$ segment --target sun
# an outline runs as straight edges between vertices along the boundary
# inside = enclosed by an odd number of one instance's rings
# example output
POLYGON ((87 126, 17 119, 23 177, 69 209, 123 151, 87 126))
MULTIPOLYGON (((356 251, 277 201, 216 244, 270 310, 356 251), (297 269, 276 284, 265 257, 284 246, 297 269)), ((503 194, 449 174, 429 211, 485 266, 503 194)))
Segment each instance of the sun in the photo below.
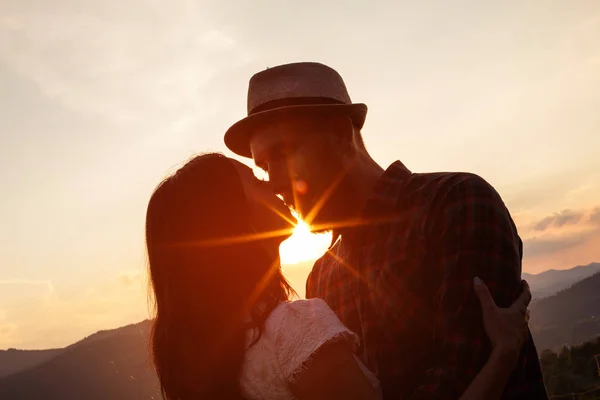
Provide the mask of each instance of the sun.
MULTIPOLYGON (((294 210, 290 210, 298 222, 291 236, 280 245, 280 256, 282 265, 293 266, 304 262, 315 261, 326 252, 331 242, 331 233, 322 233, 316 234, 311 231, 309 225, 302 220, 294 210)), ((268 174, 261 169, 255 166, 251 166, 254 174, 259 179, 264 180, 268 180, 268 174)))
POLYGON ((329 246, 331 239, 331 233, 316 234, 311 232, 310 228, 303 220, 297 219, 299 221, 294 230, 292 236, 282 243, 280 247, 281 264, 292 265, 307 261, 311 261, 315 260, 324 254, 329 246))

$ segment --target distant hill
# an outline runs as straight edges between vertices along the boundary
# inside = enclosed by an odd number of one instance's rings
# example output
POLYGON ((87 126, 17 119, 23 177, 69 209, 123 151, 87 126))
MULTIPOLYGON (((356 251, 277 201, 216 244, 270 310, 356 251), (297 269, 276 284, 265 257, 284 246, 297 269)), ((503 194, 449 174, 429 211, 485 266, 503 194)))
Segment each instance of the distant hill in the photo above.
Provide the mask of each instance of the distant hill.
POLYGON ((522 273, 523 279, 527 280, 531 288, 532 292, 534 298, 541 298, 553 295, 560 291, 569 287, 581 280, 600 272, 600 263, 592 263, 587 265, 577 266, 573 268, 565 270, 548 270, 538 274, 532 274, 522 273))
POLYGON ((109 331, 102 331, 68 347, 47 361, 27 370, 0 379, 0 399, 13 400, 25 399, 30 400, 119 400, 160 399, 157 389, 158 381, 148 359, 148 321, 109 331))
POLYGON ((64 349, 38 350, 24 350, 11 349, 7 350, 0 350, 0 378, 28 369, 45 362, 49 360, 62 352, 64 349))
POLYGON ((530 305, 531 315, 530 326, 539 351, 546 349, 559 349, 563 344, 574 345, 589 340, 600 333, 600 273, 597 273, 550 297, 534 300, 530 305))

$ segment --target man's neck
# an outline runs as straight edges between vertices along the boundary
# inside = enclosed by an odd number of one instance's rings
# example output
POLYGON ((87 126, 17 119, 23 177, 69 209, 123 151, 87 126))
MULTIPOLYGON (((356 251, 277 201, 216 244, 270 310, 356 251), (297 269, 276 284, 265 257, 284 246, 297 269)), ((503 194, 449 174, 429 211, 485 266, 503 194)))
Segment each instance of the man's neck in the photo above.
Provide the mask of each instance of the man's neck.
POLYGON ((334 237, 341 234, 359 224, 362 212, 366 205, 377 183, 385 171, 381 166, 379 166, 366 152, 360 154, 348 172, 347 178, 345 182, 347 189, 344 213, 341 217, 343 221, 339 224, 342 228, 334 229, 334 237))

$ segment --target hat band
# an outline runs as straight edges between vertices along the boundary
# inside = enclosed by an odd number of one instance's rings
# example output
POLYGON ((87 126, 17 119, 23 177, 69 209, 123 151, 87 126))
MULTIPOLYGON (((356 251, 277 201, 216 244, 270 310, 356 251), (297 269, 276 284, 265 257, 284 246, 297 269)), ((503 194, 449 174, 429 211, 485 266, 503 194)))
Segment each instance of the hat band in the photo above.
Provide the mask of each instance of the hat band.
POLYGON ((324 97, 297 97, 293 98, 286 98, 273 100, 262 104, 254 108, 247 113, 250 115, 260 112, 266 111, 277 108, 290 106, 315 105, 348 104, 346 103, 332 98, 324 97))

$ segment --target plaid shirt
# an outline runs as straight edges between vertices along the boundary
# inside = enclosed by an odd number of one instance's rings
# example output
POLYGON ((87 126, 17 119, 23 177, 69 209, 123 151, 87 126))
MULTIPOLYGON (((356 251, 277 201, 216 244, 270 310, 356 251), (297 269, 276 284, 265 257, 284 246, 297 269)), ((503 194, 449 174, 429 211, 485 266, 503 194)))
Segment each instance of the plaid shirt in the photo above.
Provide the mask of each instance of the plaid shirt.
MULTIPOLYGON (((483 327, 480 307, 472 287, 472 278, 478 276, 486 282, 499 306, 508 307, 520 293, 522 243, 510 215, 498 193, 483 178, 467 173, 411 173, 399 160, 389 167, 377 184, 363 214, 365 224, 344 233, 332 248, 316 262, 307 282, 307 298, 318 297, 325 300, 346 326, 361 337, 360 357, 380 378, 385 399, 457 399, 467 388, 489 357, 491 346, 483 327)), ((530 334, 502 398, 507 399, 548 399, 536 349, 530 334)))

